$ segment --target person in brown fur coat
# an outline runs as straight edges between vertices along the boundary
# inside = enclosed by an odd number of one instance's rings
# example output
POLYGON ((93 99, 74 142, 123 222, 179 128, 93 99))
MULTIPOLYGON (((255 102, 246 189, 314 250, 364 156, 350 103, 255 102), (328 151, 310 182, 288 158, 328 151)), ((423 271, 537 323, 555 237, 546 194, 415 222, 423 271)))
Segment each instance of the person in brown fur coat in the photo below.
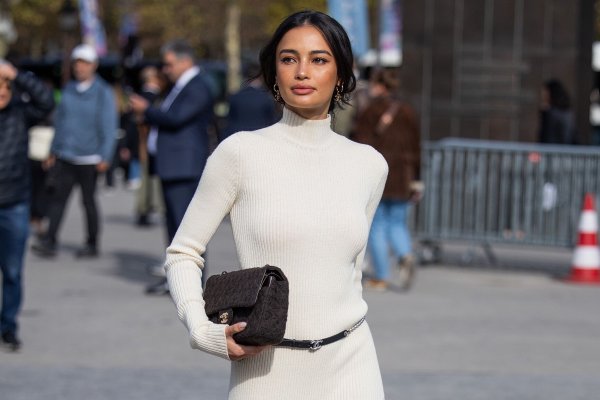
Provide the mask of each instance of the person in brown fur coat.
POLYGON ((358 142, 370 145, 383 155, 389 165, 389 173, 381 202, 376 211, 372 225, 368 245, 374 268, 374 278, 366 281, 366 287, 378 290, 387 290, 390 273, 390 247, 393 253, 403 276, 402 284, 406 290, 410 285, 414 271, 411 239, 407 224, 409 206, 420 199, 423 188, 420 178, 420 132, 416 113, 410 105, 394 97, 400 85, 396 72, 389 70, 379 70, 374 72, 371 82, 370 93, 372 98, 369 105, 357 116, 354 129, 351 137, 358 142))

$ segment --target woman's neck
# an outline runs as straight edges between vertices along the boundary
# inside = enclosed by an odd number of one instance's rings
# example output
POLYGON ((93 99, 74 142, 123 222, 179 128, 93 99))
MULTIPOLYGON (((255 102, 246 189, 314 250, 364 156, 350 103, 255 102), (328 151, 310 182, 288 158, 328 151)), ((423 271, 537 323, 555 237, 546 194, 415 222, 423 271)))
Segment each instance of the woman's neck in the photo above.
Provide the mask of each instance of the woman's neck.
POLYGON ((331 120, 328 115, 323 119, 309 120, 298 114, 286 107, 284 110, 282 118, 278 125, 277 136, 305 147, 321 147, 328 144, 334 139, 336 135, 331 129, 331 120))
POLYGON ((287 105, 284 106, 299 116, 307 120, 320 120, 328 118, 328 110, 318 109, 314 109, 298 108, 287 105))

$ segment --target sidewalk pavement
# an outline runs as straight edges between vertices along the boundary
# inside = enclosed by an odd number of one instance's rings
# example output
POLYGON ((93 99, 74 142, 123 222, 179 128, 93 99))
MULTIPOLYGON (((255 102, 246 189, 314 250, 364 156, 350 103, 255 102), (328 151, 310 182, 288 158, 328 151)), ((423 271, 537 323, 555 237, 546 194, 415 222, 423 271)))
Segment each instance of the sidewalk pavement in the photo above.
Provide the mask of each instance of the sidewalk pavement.
MULTIPOLYGON (((416 283, 410 292, 364 292, 369 308, 368 319, 378 351, 387 399, 434 400, 440 399, 485 400, 531 399, 582 400, 600 398, 600 288, 569 285, 553 279, 551 271, 569 272, 570 253, 566 250, 509 248, 500 249, 498 255, 504 268, 490 268, 483 257, 476 257, 470 266, 453 265, 460 259, 460 249, 452 248, 444 255, 445 264, 420 268, 416 283)), ((83 222, 78 198, 72 199, 62 233, 60 253, 54 260, 44 260, 28 253, 25 274, 25 302, 21 318, 21 335, 24 345, 19 353, 0 352, 0 400, 64 399, 69 400, 101 400, 225 399, 228 385, 228 362, 189 348, 185 329, 177 319, 174 306, 167 296, 152 297, 144 294, 145 286, 156 279, 147 275, 146 266, 161 261, 164 245, 163 227, 138 228, 133 225, 133 194, 124 190, 110 192, 102 191, 99 197, 104 221, 100 259, 90 261, 77 261, 72 254, 83 241, 83 222)), ((221 272, 215 267, 238 266, 229 224, 225 220, 208 247, 209 274, 221 272)))

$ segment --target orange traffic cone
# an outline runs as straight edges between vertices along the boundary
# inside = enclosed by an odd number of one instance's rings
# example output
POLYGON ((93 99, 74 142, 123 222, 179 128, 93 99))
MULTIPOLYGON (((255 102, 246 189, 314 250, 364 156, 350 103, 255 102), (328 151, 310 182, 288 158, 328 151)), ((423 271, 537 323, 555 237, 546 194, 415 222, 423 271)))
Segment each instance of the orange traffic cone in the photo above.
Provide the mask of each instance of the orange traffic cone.
POLYGON ((593 195, 588 192, 585 196, 584 205, 579 223, 579 234, 578 243, 573 256, 572 267, 570 275, 566 280, 569 282, 583 284, 600 284, 600 249, 598 246, 598 217, 595 208, 593 195))

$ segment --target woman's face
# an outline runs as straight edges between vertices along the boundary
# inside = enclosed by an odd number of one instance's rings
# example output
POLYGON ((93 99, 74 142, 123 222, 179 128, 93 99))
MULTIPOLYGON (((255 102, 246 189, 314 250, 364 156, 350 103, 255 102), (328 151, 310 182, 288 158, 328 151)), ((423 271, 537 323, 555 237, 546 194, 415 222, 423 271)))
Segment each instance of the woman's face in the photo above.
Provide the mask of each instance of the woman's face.
POLYGON ((291 29, 283 37, 277 46, 276 55, 276 80, 281 96, 290 110, 307 119, 322 119, 326 118, 333 93, 338 80, 337 71, 337 65, 332 51, 319 30, 312 26, 308 25, 291 29))

